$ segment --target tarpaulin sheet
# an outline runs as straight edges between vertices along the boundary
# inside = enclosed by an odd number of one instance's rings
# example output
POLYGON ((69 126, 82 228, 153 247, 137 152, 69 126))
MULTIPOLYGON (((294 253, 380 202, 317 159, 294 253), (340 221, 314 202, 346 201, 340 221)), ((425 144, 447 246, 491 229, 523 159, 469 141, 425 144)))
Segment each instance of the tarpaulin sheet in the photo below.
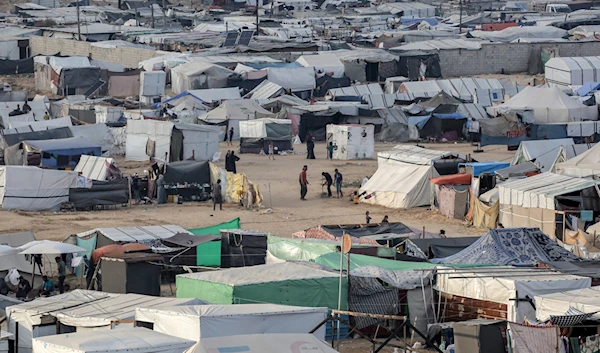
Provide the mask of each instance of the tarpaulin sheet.
POLYGON ((316 87, 314 68, 312 67, 302 67, 298 68, 268 68, 268 80, 294 92, 310 90, 316 87))
POLYGON ((171 162, 166 165, 165 180, 166 183, 187 183, 210 184, 210 171, 209 162, 199 162, 184 160, 186 161, 171 162))
POLYGON ((459 167, 464 166, 471 167, 472 175, 477 177, 483 173, 493 173, 498 170, 509 167, 511 163, 505 162, 481 162, 477 163, 463 163, 459 164, 459 167))
POLYGON ((30 141, 39 140, 53 140, 69 138, 73 136, 69 127, 61 127, 56 129, 39 131, 19 133, 7 135, 3 135, 4 142, 6 147, 15 145, 21 142, 26 140, 30 141))
POLYGON ((472 177, 470 174, 454 174, 450 175, 441 176, 436 178, 431 178, 430 180, 433 184, 440 185, 470 185, 472 177))
POLYGON ((178 233, 171 237, 163 239, 163 241, 186 247, 192 247, 197 246, 214 240, 221 239, 217 236, 211 235, 205 235, 201 237, 185 233, 178 233))
POLYGON ((402 223, 390 223, 388 224, 382 224, 371 226, 341 226, 337 227, 327 226, 326 225, 321 227, 322 229, 336 237, 340 237, 348 233, 350 236, 359 238, 366 236, 372 236, 380 234, 404 234, 413 233, 412 230, 402 223))
MULTIPOLYGON (((197 266, 213 266, 220 267, 221 263, 221 241, 212 241, 196 246, 197 266)), ((195 235, 218 235, 220 238, 220 229, 240 229, 240 218, 236 218, 231 221, 207 227, 201 228, 189 229, 188 231, 195 235)))
POLYGON ((0 75, 7 75, 29 73, 34 73, 34 64, 33 57, 19 60, 8 60, 0 59, 0 75))
POLYGON ((104 205, 114 205, 127 204, 129 200, 129 182, 127 178, 117 179, 119 180, 107 181, 92 181, 92 188, 73 188, 69 190, 69 201, 72 202, 77 209, 86 208, 104 205))

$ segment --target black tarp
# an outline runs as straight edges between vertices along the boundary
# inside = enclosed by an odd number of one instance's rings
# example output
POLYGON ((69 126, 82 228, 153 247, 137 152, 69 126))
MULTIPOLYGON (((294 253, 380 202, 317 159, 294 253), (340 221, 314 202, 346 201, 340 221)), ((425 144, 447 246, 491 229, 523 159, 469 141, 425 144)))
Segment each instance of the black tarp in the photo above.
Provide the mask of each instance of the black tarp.
POLYGON ((50 130, 45 130, 30 132, 28 132, 6 135, 1 136, 4 140, 4 146, 12 146, 26 140, 30 141, 39 140, 46 140, 61 139, 73 137, 72 133, 69 127, 61 127, 50 130))
POLYGON ((365 225, 330 226, 330 225, 321 226, 322 229, 335 236, 340 238, 344 234, 349 234, 350 236, 359 238, 366 236, 371 236, 381 234, 401 234, 412 233, 412 230, 402 223, 385 223, 365 225))
POLYGON ((88 68, 76 68, 70 69, 66 68, 61 70, 59 84, 60 90, 59 94, 64 95, 84 94, 89 89, 97 84, 101 78, 101 72, 100 68, 90 67, 88 68))
POLYGON ((117 205, 126 204, 129 202, 129 179, 125 178, 109 181, 92 181, 92 188, 75 188, 69 190, 69 201, 73 203, 76 209, 91 208, 97 206, 117 205))
POLYGON ((458 165, 467 161, 461 158, 454 158, 450 159, 443 159, 434 161, 434 167, 440 176, 454 174, 458 173, 458 165))
POLYGON ((166 183, 185 183, 210 184, 210 167, 208 161, 195 161, 183 160, 185 161, 172 162, 167 164, 164 179, 166 183))
POLYGON ((232 232, 221 232, 221 268, 242 267, 266 264, 267 238, 266 233, 262 233, 250 231, 237 230, 232 232))
POLYGON ((457 238, 446 238, 424 239, 411 239, 410 241, 420 248, 424 253, 428 252, 430 246, 433 251, 434 257, 439 258, 453 255, 468 247, 481 237, 459 237, 457 238))
POLYGON ((351 79, 345 76, 341 78, 334 78, 327 75, 322 76, 316 79, 316 87, 314 91, 314 97, 324 97, 329 89, 347 87, 351 86, 351 79))
POLYGON ((411 80, 418 80, 420 77, 420 68, 422 61, 426 66, 426 70, 425 77, 430 78, 440 78, 442 77, 438 54, 428 54, 422 53, 419 55, 403 55, 399 56, 397 72, 397 75, 407 77, 411 80))
POLYGON ((283 151, 292 150, 292 143, 291 139, 280 140, 276 140, 248 138, 240 138, 240 153, 260 153, 261 149, 265 154, 268 154, 269 142, 273 142, 274 149, 276 147, 276 152, 283 151))
POLYGON ((161 241, 185 247, 195 247, 204 243, 220 239, 218 236, 212 235, 206 235, 200 236, 191 234, 183 233, 178 233, 173 236, 168 238, 165 238, 161 241))
POLYGON ((100 264, 102 273, 102 289, 104 292, 125 294, 130 293, 155 296, 160 296, 161 274, 161 265, 153 264, 164 260, 160 254, 134 252, 118 256, 113 256, 103 259, 100 264))
MULTIPOLYGON (((505 352, 506 343, 504 331, 506 333, 506 321, 481 319, 453 323, 454 344, 457 352, 474 353, 501 353, 505 352)), ((527 302, 523 305, 529 305, 527 302)))
POLYGON ((340 114, 338 113, 328 116, 315 115, 311 113, 306 113, 301 116, 299 127, 298 135, 302 142, 304 142, 306 135, 310 132, 313 136, 313 140, 318 141, 325 141, 326 137, 326 126, 329 124, 340 124, 340 114))
POLYGON ((444 134, 452 132, 456 132, 456 138, 464 137, 462 131, 467 119, 443 119, 431 116, 419 132, 421 138, 426 138, 430 137, 439 138, 443 137, 444 134))
POLYGON ((34 66, 33 57, 31 57, 26 59, 16 60, 0 59, 0 75, 7 75, 29 73, 34 73, 34 66))

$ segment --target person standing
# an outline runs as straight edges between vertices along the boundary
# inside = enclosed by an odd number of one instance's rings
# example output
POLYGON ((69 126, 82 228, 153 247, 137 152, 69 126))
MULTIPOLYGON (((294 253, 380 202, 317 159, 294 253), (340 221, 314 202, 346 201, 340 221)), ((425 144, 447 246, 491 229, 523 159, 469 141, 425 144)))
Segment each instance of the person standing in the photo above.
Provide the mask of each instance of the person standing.
POLYGON ((226 171, 229 171, 229 160, 231 152, 232 151, 228 150, 225 157, 225 167, 226 171))
POLYGON ((234 154, 234 151, 231 151, 231 152, 228 159, 228 165, 226 166, 226 170, 235 174, 237 173, 236 162, 240 160, 240 158, 234 154))
POLYGON ((139 204, 140 200, 139 178, 138 173, 137 172, 136 172, 132 178, 132 190, 136 205, 137 204, 139 204))
POLYGON ((314 141, 311 133, 308 133, 307 138, 306 136, 307 155, 307 159, 315 159, 314 150, 314 141))
POLYGON ((274 153, 274 148, 273 141, 269 141, 268 150, 268 158, 270 161, 271 157, 274 161, 275 160, 274 153))
POLYGON ((366 211, 366 215, 365 213, 366 219, 366 224, 370 224, 371 219, 369 211, 366 211))
POLYGON ((222 209, 222 192, 221 181, 219 178, 216 183, 212 186, 212 192, 213 206, 213 210, 216 210, 216 206, 218 203, 221 211, 222 209))
POLYGON ((167 202, 167 196, 165 186, 164 176, 163 174, 159 174, 157 181, 158 204, 166 204, 167 202))
POLYGON ((304 165, 299 177, 300 188, 301 200, 306 200, 305 197, 307 193, 307 185, 309 184, 307 180, 307 165, 304 165))
POLYGON ((229 131, 229 136, 228 145, 233 145, 232 141, 234 133, 234 129, 232 126, 229 131))
POLYGON ((325 172, 322 172, 322 176, 324 177, 323 185, 327 185, 327 189, 328 197, 332 197, 332 194, 331 187, 333 183, 333 180, 330 174, 325 172))
POLYGON ((327 146, 328 158, 330 160, 334 159, 333 158, 333 153, 334 149, 333 142, 329 142, 329 145, 327 146))
POLYGON ((335 170, 334 176, 334 180, 336 187, 336 193, 338 198, 343 197, 342 186, 343 179, 343 175, 339 172, 337 168, 335 170))
POLYGON ((60 294, 64 293, 64 283, 66 276, 66 265, 65 263, 60 256, 55 257, 55 259, 58 266, 58 284, 60 294))
POLYGON ((32 110, 27 101, 25 101, 25 102, 22 109, 24 113, 28 113, 32 110))

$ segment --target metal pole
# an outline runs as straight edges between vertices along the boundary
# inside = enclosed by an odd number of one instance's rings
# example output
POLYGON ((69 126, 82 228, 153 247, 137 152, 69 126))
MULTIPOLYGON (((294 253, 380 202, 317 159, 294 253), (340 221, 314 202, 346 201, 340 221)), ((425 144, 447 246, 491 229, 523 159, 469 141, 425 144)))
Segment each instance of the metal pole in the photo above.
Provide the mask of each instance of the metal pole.
POLYGON ((78 41, 81 41, 80 21, 80 10, 79 1, 81 0, 77 0, 76 2, 77 20, 78 39, 78 41))
POLYGON ((462 34, 462 24, 463 6, 463 1, 461 0, 459 0, 459 12, 460 10, 459 19, 459 34, 462 34))
POLYGON ((152 28, 155 28, 155 21, 154 12, 154 8, 151 4, 150 8, 151 10, 151 24, 152 28))
MULTIPOLYGON (((343 270, 344 248, 344 234, 343 234, 340 241, 341 241, 340 262, 339 282, 338 299, 338 311, 341 310, 342 298, 342 288, 343 270)), ((340 330, 340 323, 338 319, 337 322, 337 338, 339 342, 340 330)))
POLYGON ((166 13, 165 6, 166 8, 165 1, 166 0, 162 0, 162 4, 163 20, 163 28, 167 28, 166 19, 166 13))

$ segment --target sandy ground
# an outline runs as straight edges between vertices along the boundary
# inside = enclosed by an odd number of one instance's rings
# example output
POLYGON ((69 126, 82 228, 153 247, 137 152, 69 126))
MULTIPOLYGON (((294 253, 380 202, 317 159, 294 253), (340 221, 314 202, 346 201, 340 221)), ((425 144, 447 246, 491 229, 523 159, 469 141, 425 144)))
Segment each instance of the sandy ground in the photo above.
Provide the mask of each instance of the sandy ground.
MULTIPOLYGON (((266 156, 253 154, 241 154, 237 170, 244 173, 261 188, 265 201, 261 210, 248 210, 232 204, 224 205, 223 211, 212 211, 212 204, 195 202, 155 206, 133 205, 105 211, 58 213, 39 213, 0 211, 0 232, 33 231, 38 239, 62 240, 69 235, 101 227, 118 227, 169 224, 176 224, 188 229, 212 225, 239 217, 243 228, 263 231, 289 238, 292 233, 322 224, 348 224, 363 223, 368 209, 375 223, 387 215, 392 223, 398 221, 420 229, 425 226, 427 231, 436 232, 443 228, 449 236, 483 235, 484 231, 462 225, 460 221, 448 219, 426 208, 399 210, 364 204, 355 205, 346 198, 340 199, 321 199, 321 171, 327 171, 332 174, 337 167, 343 175, 346 183, 358 183, 363 177, 372 175, 377 169, 377 160, 345 161, 327 161, 324 143, 316 143, 316 160, 305 160, 305 146, 300 145, 296 148, 301 154, 280 156, 274 161, 269 161, 266 156), (305 163, 308 167, 309 190, 306 202, 299 201, 298 174, 305 163), (265 211, 272 207, 271 214, 265 211)), ((514 152, 507 151, 505 146, 487 146, 484 153, 472 154, 473 158, 482 161, 510 161, 514 152)), ((425 144, 427 148, 455 151, 461 153, 471 153, 475 148, 469 144, 425 144)), ((137 162, 126 162, 121 156, 117 163, 124 172, 140 171, 147 165, 137 162)), ((375 149, 379 151, 391 148, 393 144, 377 144, 375 149)), ((224 155, 228 147, 223 143, 220 148, 224 155)), ((357 188, 345 187, 345 193, 349 193, 357 188)))

